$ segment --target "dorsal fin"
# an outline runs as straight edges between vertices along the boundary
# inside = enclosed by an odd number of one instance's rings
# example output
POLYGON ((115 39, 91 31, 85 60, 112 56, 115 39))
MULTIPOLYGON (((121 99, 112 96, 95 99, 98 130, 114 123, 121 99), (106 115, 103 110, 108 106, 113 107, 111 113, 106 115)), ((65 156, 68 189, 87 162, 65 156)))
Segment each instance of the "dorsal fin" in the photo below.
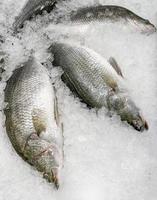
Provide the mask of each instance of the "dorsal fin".
POLYGON ((112 57, 110 57, 109 60, 108 60, 112 67, 114 68, 118 75, 120 75, 122 78, 123 76, 121 69, 118 64, 116 60, 112 57))

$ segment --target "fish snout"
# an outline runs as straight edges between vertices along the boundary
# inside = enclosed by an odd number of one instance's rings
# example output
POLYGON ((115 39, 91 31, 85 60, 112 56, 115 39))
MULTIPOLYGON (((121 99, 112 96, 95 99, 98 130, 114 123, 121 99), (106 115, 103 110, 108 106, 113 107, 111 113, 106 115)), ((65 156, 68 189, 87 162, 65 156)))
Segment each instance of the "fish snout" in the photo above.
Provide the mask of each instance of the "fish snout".
POLYGON ((132 121, 132 126, 138 131, 143 132, 144 130, 148 130, 149 128, 147 121, 140 116, 139 117, 139 118, 135 120, 132 121))
POLYGON ((43 176, 48 182, 53 183, 55 188, 58 189, 59 189, 60 183, 59 169, 57 168, 53 168, 52 170, 48 172, 43 174, 43 176))
POLYGON ((147 20, 143 29, 142 32, 148 34, 148 35, 152 34, 157 31, 157 29, 155 25, 151 23, 147 20))
POLYGON ((154 25, 150 25, 152 26, 149 26, 149 30, 148 34, 152 34, 156 32, 157 30, 157 29, 154 25))
POLYGON ((59 190, 60 183, 59 179, 60 180, 59 174, 59 170, 60 169, 56 168, 51 171, 52 176, 51 179, 52 177, 52 182, 53 182, 57 190, 58 188, 59 190))

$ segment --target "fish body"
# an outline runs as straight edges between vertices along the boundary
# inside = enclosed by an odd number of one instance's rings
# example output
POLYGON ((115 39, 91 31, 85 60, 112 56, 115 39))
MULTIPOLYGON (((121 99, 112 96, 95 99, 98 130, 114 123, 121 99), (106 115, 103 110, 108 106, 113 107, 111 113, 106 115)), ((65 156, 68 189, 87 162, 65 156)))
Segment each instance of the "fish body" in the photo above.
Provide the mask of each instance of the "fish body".
POLYGON ((58 122, 58 116, 55 92, 50 81, 49 75, 47 70, 39 63, 33 58, 24 64, 24 66, 15 70, 8 82, 5 91, 5 102, 8 104, 5 110, 6 120, 6 125, 7 133, 13 146, 17 152, 22 158, 35 167, 38 171, 42 172, 44 177, 50 182, 53 182, 58 189, 59 185, 59 180, 60 172, 62 165, 63 154, 62 145, 62 136, 58 122))
POLYGON ((91 49, 81 46, 77 45, 73 45, 66 43, 57 43, 52 44, 48 51, 52 53, 54 57, 54 65, 61 66, 64 72, 62 76, 62 79, 73 92, 77 94, 80 98, 84 102, 91 107, 96 108, 100 108, 105 107, 109 110, 119 115, 122 121, 127 121, 131 125, 138 131, 142 131, 149 128, 146 122, 140 114, 140 110, 131 99, 128 94, 127 89, 124 84, 124 80, 108 62, 102 57, 91 49))
POLYGON ((23 23, 27 20, 28 20, 33 16, 39 14, 41 14, 42 11, 45 10, 49 12, 53 9, 53 7, 57 0, 28 0, 20 13, 18 17, 17 16, 13 25, 13 28, 16 33, 17 29, 22 27, 23 23))
POLYGON ((150 34, 151 33, 156 32, 156 27, 146 19, 143 18, 134 13, 126 8, 118 6, 112 5, 101 5, 97 6, 93 6, 81 8, 77 9, 79 10, 73 11, 70 15, 70 20, 72 23, 85 24, 96 21, 101 22, 111 22, 113 23, 122 21, 122 22, 126 24, 130 24, 138 30, 142 32, 142 33, 146 33, 150 34))

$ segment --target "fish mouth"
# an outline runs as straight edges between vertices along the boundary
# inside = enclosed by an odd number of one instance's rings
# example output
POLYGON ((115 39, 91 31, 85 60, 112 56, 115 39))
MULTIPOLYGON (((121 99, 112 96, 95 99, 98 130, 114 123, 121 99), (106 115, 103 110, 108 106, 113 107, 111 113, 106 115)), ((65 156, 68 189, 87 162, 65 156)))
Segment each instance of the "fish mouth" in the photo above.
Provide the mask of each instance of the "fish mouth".
POLYGON ((140 116, 140 121, 138 120, 133 120, 133 122, 131 124, 135 129, 136 130, 140 132, 143 132, 144 130, 148 130, 149 128, 147 121, 143 120, 140 116))
POLYGON ((53 182, 56 189, 58 190, 60 185, 59 180, 58 169, 53 169, 55 170, 51 170, 52 178, 52 182, 53 182))
POLYGON ((140 24, 137 20, 135 20, 127 19, 129 23, 133 25, 136 29, 137 30, 138 30, 143 34, 149 35, 152 34, 157 31, 157 29, 155 25, 153 24, 148 20, 144 20, 144 21, 142 20, 140 24))
POLYGON ((58 168, 53 168, 50 172, 44 173, 43 176, 49 183, 53 183, 55 188, 58 190, 60 185, 59 176, 59 172, 58 168))
POLYGON ((148 34, 149 35, 155 33, 157 30, 157 28, 152 24, 150 24, 150 26, 149 24, 145 30, 143 30, 143 32, 148 34))

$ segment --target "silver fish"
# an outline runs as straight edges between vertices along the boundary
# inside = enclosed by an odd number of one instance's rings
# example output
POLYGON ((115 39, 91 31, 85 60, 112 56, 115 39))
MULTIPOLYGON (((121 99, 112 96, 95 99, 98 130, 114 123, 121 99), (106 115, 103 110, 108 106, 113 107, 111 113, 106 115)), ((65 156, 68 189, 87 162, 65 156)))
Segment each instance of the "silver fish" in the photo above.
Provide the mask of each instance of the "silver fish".
POLYGON ((21 28, 23 24, 26 20, 29 20, 33 15, 42 14, 40 13, 44 10, 47 10, 49 12, 52 10, 54 5, 57 0, 28 0, 20 13, 18 17, 17 16, 13 25, 14 32, 16 32, 18 28, 21 28))
POLYGON ((157 31, 156 27, 146 19, 143 18, 134 13, 126 8, 118 6, 112 5, 100 5, 98 6, 94 6, 82 8, 79 8, 78 10, 70 12, 70 21, 73 23, 89 23, 94 21, 105 22, 117 22, 121 21, 125 24, 130 24, 138 30, 143 33, 147 33, 150 34, 157 31))
POLYGON ((5 91, 5 100, 7 103, 6 109, 4 110, 6 117, 6 125, 7 133, 13 146, 18 154, 25 160, 30 164, 34 166, 38 171, 42 172, 44 177, 50 182, 53 182, 57 189, 59 186, 60 176, 60 172, 62 167, 63 153, 62 134, 58 110, 57 100, 54 88, 53 88, 49 78, 48 71, 39 63, 33 58, 25 63, 23 67, 16 69, 11 77, 8 82, 5 91))
POLYGON ((77 94, 85 103, 91 107, 95 108, 99 108, 106 107, 110 111, 119 115, 122 121, 126 121, 138 131, 143 131, 144 129, 148 129, 148 125, 141 115, 139 109, 131 99, 128 94, 127 88, 125 86, 125 82, 121 75, 122 73, 119 67, 115 61, 109 61, 115 66, 113 66, 97 53, 90 49, 82 46, 76 45, 72 45, 67 43, 63 43, 55 42, 49 47, 48 52, 52 53, 54 57, 54 61, 53 64, 57 66, 61 66, 64 72, 62 76, 62 79, 73 92, 77 94))

